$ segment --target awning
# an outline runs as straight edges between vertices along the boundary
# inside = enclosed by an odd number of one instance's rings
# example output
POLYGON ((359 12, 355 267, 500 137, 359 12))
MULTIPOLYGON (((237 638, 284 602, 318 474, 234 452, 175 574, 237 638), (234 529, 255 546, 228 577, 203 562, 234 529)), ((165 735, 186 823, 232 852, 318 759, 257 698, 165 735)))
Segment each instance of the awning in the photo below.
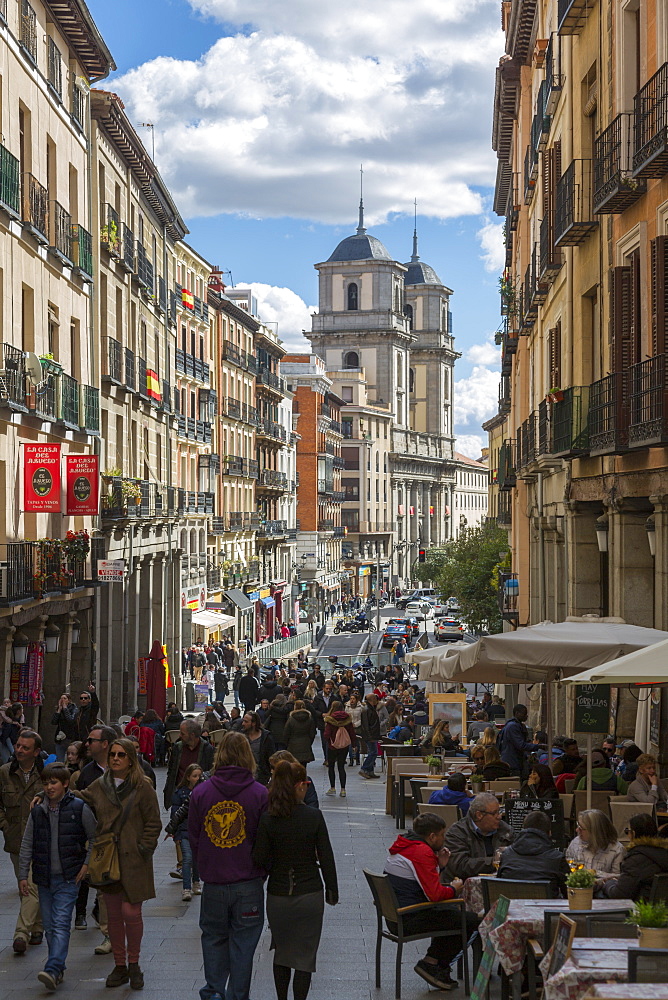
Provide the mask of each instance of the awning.
POLYGON ((252 603, 242 591, 238 589, 233 589, 224 592, 226 597, 230 600, 243 611, 252 609, 252 603))
POLYGON ((275 607, 275 601, 273 597, 266 597, 261 599, 261 601, 266 608, 270 608, 275 607))
POLYGON ((235 624, 235 618, 231 616, 222 614, 209 610, 193 612, 192 619, 193 624, 200 625, 208 629, 212 629, 216 628, 225 629, 235 624))

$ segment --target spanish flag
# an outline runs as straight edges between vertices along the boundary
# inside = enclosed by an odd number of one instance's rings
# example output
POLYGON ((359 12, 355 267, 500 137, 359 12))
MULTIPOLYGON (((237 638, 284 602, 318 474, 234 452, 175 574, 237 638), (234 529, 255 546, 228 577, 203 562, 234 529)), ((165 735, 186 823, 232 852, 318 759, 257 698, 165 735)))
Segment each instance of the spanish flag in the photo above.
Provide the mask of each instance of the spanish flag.
POLYGON ((147 393, 149 397, 159 402, 161 401, 161 385, 157 373, 151 370, 147 370, 146 374, 147 380, 147 393))
POLYGON ((184 307, 189 309, 194 310, 194 294, 187 290, 188 289, 182 288, 182 303, 184 307))

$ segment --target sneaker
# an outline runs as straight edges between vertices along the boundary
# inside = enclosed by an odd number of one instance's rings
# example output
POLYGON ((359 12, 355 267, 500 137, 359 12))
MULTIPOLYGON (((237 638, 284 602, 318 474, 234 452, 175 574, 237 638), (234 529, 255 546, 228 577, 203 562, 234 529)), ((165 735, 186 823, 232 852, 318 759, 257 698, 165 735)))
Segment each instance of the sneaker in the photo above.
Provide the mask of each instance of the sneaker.
POLYGON ((108 935, 105 935, 102 943, 95 947, 94 952, 97 955, 106 955, 111 954, 112 950, 112 946, 108 935))
POLYGON ((169 872, 170 877, 177 880, 182 881, 182 871, 180 866, 177 866, 175 869, 169 872))
POLYGON ((372 777, 371 773, 362 769, 360 769, 358 773, 363 778, 367 779, 372 777))
POLYGON ((112 971, 108 976, 105 983, 106 987, 112 988, 124 985, 129 982, 130 977, 129 974, 128 969, 125 965, 121 966, 116 965, 112 971))
POLYGON ((144 979, 142 971, 137 963, 129 963, 128 968, 129 982, 130 980, 130 987, 135 990, 139 990, 144 988, 144 979))
POLYGON ((85 915, 77 915, 75 919, 74 928, 77 929, 87 929, 87 923, 85 915))
POLYGON ((188 902, 192 900, 192 891, 188 889, 184 889, 182 893, 182 901, 188 902))
POLYGON ((327 767, 328 767, 328 763, 326 760, 322 762, 322 766, 327 767))
POLYGON ((437 965, 428 964, 424 960, 420 960, 414 968, 415 972, 428 983, 436 988, 449 991, 455 989, 459 983, 450 977, 449 970, 445 970, 437 965))
POLYGON ((42 931, 38 932, 32 932, 30 935, 29 944, 32 946, 38 946, 42 944, 44 935, 42 931))
POLYGON ((13 941, 13 950, 15 954, 20 955, 25 953, 27 949, 27 942, 25 938, 21 937, 16 937, 13 941))
POLYGON ((379 779, 380 776, 374 772, 370 772, 366 776, 370 779, 379 779))
POLYGON ((37 977, 38 981, 43 984, 48 991, 55 991, 62 980, 62 976, 50 973, 46 971, 41 971, 37 977))
POLYGON ((334 796, 336 794, 335 789, 333 786, 326 791, 326 795, 330 796, 334 796))
POLYGON ((345 796, 346 798, 346 790, 344 789, 343 788, 340 792, 340 797, 344 798, 345 796))
POLYGON ((197 881, 193 881, 192 888, 193 895, 201 895, 202 891, 201 882, 197 881))

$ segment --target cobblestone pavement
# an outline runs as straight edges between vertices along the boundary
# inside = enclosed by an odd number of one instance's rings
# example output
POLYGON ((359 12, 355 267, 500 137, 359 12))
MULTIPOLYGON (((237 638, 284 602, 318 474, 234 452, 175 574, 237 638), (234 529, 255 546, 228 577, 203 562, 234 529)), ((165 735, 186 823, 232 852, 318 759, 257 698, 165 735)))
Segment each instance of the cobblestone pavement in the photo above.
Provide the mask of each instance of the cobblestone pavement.
MULTIPOLYGON (((356 767, 347 768, 348 797, 326 798, 327 772, 319 759, 309 767, 326 818, 337 863, 341 902, 335 907, 326 907, 324 930, 310 997, 314 1000, 394 1000, 394 945, 384 941, 383 986, 377 991, 374 984, 374 958, 376 920, 363 868, 381 872, 388 848, 395 836, 394 819, 385 815, 385 780, 366 780, 358 776, 356 767)), ((146 984, 141 995, 125 987, 107 992, 103 981, 114 964, 111 956, 94 956, 93 949, 102 939, 90 914, 88 931, 73 931, 65 981, 55 995, 64 998, 115 998, 119 1000, 142 995, 148 1000, 196 1000, 204 979, 198 923, 199 897, 188 904, 181 902, 181 884, 168 876, 174 862, 173 842, 161 840, 155 858, 157 898, 144 904, 144 935, 141 960, 146 984)), ((8 855, 0 852, 0 997, 4 1000, 25 1000, 29 995, 48 996, 36 977, 45 960, 45 946, 29 948, 25 957, 13 956, 12 940, 18 904, 16 885, 8 855)), ((267 927, 256 952, 251 1000, 274 1000, 270 938, 267 927)), ((424 1000, 430 987, 413 973, 413 966, 426 947, 421 943, 405 946, 402 997, 406 1000, 424 1000)), ((158 787, 164 782, 165 769, 158 769, 158 787)), ((462 984, 452 996, 457 1000, 464 997, 462 984)), ((319 739, 315 739, 314 752, 320 754, 319 739)))

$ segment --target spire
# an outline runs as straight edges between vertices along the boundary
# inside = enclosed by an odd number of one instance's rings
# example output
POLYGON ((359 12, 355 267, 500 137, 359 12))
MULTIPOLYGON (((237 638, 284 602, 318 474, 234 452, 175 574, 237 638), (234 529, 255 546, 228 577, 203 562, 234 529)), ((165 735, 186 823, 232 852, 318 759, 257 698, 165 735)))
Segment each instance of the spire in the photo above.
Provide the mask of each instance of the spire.
POLYGON ((419 262, 418 246, 417 223, 417 201, 415 198, 414 205, 414 223, 413 246, 413 252, 411 262, 419 262))
POLYGON ((361 163, 360 168, 360 194, 359 217, 358 229, 357 230, 357 235, 366 235, 366 229, 364 225, 364 215, 363 192, 363 166, 361 163))

